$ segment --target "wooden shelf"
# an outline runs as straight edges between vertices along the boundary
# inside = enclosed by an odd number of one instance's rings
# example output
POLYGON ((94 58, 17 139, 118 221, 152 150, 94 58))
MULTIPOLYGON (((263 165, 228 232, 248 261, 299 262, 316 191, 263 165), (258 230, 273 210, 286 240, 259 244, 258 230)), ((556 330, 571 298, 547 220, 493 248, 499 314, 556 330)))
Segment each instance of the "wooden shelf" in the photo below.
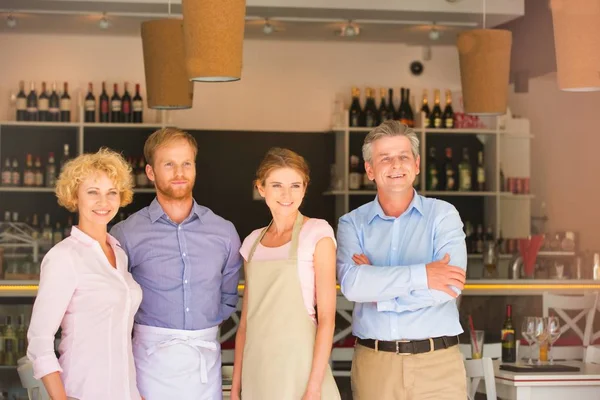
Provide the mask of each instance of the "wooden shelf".
POLYGON ((82 127, 87 128, 120 129, 126 128, 133 129, 140 129, 147 128, 158 129, 162 127, 162 125, 157 123, 84 123, 82 127))
POLYGON ((156 192, 155 188, 135 188, 133 189, 134 193, 156 193, 156 192))
POLYGON ((0 187, 0 192, 15 192, 36 193, 54 193, 55 189, 56 188, 46 187, 10 187, 6 186, 8 187, 0 187))
POLYGON ((44 122, 22 121, 0 121, 0 126, 11 126, 34 127, 79 127, 80 123, 76 122, 44 122))
POLYGON ((526 279, 506 280, 502 279, 494 280, 483 280, 471 279, 466 282, 462 295, 471 296, 475 295, 484 296, 525 296, 540 295, 550 290, 552 293, 573 294, 579 294, 591 291, 600 291, 600 281, 588 280, 572 280, 564 279, 546 280, 526 279))

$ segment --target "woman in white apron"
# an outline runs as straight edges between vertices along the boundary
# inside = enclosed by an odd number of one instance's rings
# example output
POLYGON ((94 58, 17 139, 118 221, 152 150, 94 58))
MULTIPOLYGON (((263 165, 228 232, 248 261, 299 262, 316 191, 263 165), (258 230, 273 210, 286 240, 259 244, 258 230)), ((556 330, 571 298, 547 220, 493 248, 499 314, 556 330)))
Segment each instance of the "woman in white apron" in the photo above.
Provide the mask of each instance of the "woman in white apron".
POLYGON ((245 287, 241 320, 236 339, 234 372, 231 399, 256 400, 339 400, 340 396, 328 363, 332 345, 335 315, 336 284, 335 265, 335 242, 333 231, 326 221, 304 217, 299 211, 309 180, 308 167, 302 157, 290 150, 275 148, 268 152, 258 169, 256 186, 272 212, 273 220, 266 228, 256 230, 246 238, 240 251, 245 260, 245 287))

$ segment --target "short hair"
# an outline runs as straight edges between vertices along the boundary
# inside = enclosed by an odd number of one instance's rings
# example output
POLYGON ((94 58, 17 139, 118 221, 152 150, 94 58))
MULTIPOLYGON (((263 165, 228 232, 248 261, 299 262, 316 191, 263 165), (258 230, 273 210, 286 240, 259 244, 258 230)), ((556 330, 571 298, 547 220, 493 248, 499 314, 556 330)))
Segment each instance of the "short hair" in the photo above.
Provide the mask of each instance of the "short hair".
POLYGON ((413 129, 398 121, 394 120, 387 120, 376 127, 369 132, 366 137, 362 148, 363 158, 367 163, 372 163, 372 143, 379 139, 384 137, 403 136, 407 137, 411 144, 412 153, 415 159, 419 156, 419 139, 413 129))
POLYGON ((254 182, 255 186, 259 185, 264 186, 266 180, 272 171, 282 168, 291 168, 300 174, 303 178, 305 187, 307 187, 310 181, 310 170, 307 162, 302 156, 289 149, 274 147, 269 150, 261 162, 256 172, 256 178, 254 182))
POLYGON ((166 127, 158 130, 152 133, 146 140, 144 146, 144 155, 146 162, 152 166, 154 165, 154 155, 157 149, 174 141, 181 139, 186 140, 193 149, 195 158, 197 154, 198 148, 197 142, 191 134, 180 129, 172 127, 166 127))
POLYGON ((120 198, 120 206, 123 207, 131 203, 133 198, 133 183, 132 168, 124 159, 121 155, 107 148, 101 148, 98 152, 89 154, 83 154, 67 162, 60 174, 56 184, 55 192, 58 199, 58 204, 72 212, 77 212, 78 192, 79 188, 82 182, 88 178, 98 173, 106 173, 108 177, 112 180, 119 192, 120 198))

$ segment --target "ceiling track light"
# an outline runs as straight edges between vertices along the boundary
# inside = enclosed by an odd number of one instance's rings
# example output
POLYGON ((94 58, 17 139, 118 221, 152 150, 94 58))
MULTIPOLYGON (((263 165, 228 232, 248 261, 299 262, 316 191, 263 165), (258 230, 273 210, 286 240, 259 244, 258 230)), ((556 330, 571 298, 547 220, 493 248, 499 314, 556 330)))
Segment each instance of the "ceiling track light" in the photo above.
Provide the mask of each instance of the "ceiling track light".
POLYGON ((440 32, 434 24, 432 28, 430 30, 428 35, 430 40, 435 41, 439 40, 440 36, 440 32))
POLYGON ((11 14, 10 13, 6 19, 6 24, 8 28, 15 28, 17 25, 17 19, 11 14))
POLYGON ((359 35, 360 33, 360 28, 354 24, 350 19, 341 29, 339 33, 340 36, 345 37, 354 37, 359 35))
POLYGON ((99 25, 100 29, 106 30, 107 29, 110 27, 111 23, 108 19, 105 12, 104 14, 103 12, 102 17, 99 21, 99 25))
POLYGON ((265 35, 269 35, 273 33, 274 32, 274 28, 272 24, 270 23, 268 18, 265 18, 265 20, 263 28, 263 32, 265 35))

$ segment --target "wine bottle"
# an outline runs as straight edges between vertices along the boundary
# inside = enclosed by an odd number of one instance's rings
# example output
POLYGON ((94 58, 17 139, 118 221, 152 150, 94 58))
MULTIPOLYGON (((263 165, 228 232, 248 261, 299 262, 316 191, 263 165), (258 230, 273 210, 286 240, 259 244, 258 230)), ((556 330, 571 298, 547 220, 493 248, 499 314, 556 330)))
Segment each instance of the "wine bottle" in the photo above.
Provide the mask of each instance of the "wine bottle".
POLYGON ((27 115, 27 97, 24 90, 24 81, 19 81, 19 91, 16 98, 16 121, 26 121, 27 115))
POLYGON ((44 176, 41 165, 41 161, 39 156, 37 156, 35 161, 34 168, 34 174, 35 186, 38 187, 42 187, 44 184, 44 176))
POLYGON ((452 150, 449 146, 445 149, 446 157, 444 169, 445 173, 445 190, 449 191, 453 191, 457 189, 456 180, 456 171, 452 159, 452 150))
POLYGON ((33 167, 33 161, 32 156, 29 152, 26 156, 26 160, 24 172, 23 177, 23 185, 27 187, 33 187, 35 184, 35 175, 33 167))
POLYGON ((64 144, 63 147, 63 154, 60 161, 59 166, 59 171, 62 171, 64 167, 65 164, 69 161, 70 157, 70 148, 69 144, 64 144))
POLYGON ((50 95, 49 102, 49 117, 50 121, 56 122, 60 121, 60 100, 56 90, 56 82, 53 82, 52 87, 52 91, 50 95))
POLYGON ((477 190, 480 191, 485 191, 485 185, 486 179, 485 174, 485 170, 483 162, 483 152, 479 150, 478 154, 477 175, 477 190))
POLYGON ((47 91, 46 82, 42 82, 40 94, 38 100, 38 117, 39 121, 50 121, 49 108, 49 97, 47 91))
POLYGON ((102 92, 99 98, 99 114, 98 118, 100 123, 106 123, 110 122, 109 105, 109 99, 108 95, 106 91, 106 82, 102 82, 102 92))
POLYGON ((90 82, 88 85, 88 92, 85 99, 85 106, 84 121, 87 123, 94 123, 96 119, 95 117, 96 107, 96 101, 95 97, 93 93, 93 84, 90 82))
POLYGON ((458 189, 461 191, 472 191, 472 169, 469 158, 468 148, 464 147, 463 150, 463 156, 461 161, 458 167, 458 176, 459 180, 458 185, 458 189))
POLYGON ((133 108, 133 122, 136 123, 142 123, 143 121, 143 100, 140 94, 140 84, 136 84, 136 92, 132 102, 133 108))
POLYGON ((405 98, 405 106, 408 123, 407 125, 410 127, 414 127, 415 126, 414 119, 414 115, 411 103, 410 89, 406 87, 405 98))
POLYGON ((387 117, 388 120, 392 120, 395 119, 396 113, 396 112, 393 99, 394 96, 392 87, 388 90, 388 103, 387 108, 388 112, 387 117))
POLYGON ((363 113, 362 109, 360 105, 360 89, 353 87, 352 90, 352 102, 349 111, 349 127, 358 127, 363 126, 363 113))
POLYGON ((144 158, 140 157, 137 170, 135 174, 136 183, 137 187, 143 188, 144 187, 148 187, 149 185, 149 180, 146 174, 145 169, 145 165, 144 158))
POLYGON ((110 122, 114 123, 118 123, 121 121, 121 117, 122 105, 121 98, 118 93, 118 84, 114 83, 113 95, 111 98, 111 107, 110 122))
POLYGON ((437 128, 442 128, 442 111, 440 105, 440 92, 437 88, 434 92, 434 106, 432 111, 430 115, 430 127, 437 128))
POLYGON ((387 120, 388 114, 388 110, 386 104, 385 93, 385 89, 381 87, 380 92, 380 102, 378 112, 377 125, 378 125, 387 120))
POLYGON ((366 100, 364 112, 365 118, 365 127, 375 127, 377 124, 377 109, 375 103, 373 89, 369 88, 366 88, 366 100))
POLYGON ((132 113, 132 99, 128 91, 128 84, 126 81, 124 84, 124 93, 121 100, 122 107, 121 118, 121 122, 126 123, 131 123, 133 118, 132 113))
POLYGON ((12 170, 11 163, 9 158, 5 158, 5 162, 2 170, 1 181, 2 186, 11 186, 12 184, 12 170))
POLYGON ((50 151, 48 161, 46 167, 46 177, 45 179, 47 188, 48 187, 54 187, 56 183, 56 166, 55 162, 54 153, 50 151))
POLYGON ((446 93, 446 106, 445 106, 442 118, 443 120, 443 127, 449 129, 455 128, 454 127, 454 114, 452 106, 451 90, 447 90, 446 93))
POLYGON ((427 128, 430 127, 430 114, 431 112, 428 103, 428 94, 427 89, 424 89, 423 92, 422 104, 421 109, 421 113, 424 114, 423 117, 424 118, 422 122, 423 123, 423 127, 427 128))
POLYGON ((11 182, 12 186, 20 186, 22 182, 21 175, 19 168, 19 164, 17 159, 15 158, 12 163, 12 177, 11 182))
POLYGON ((433 191, 440 190, 439 179, 439 174, 436 157, 436 150, 435 146, 430 148, 429 158, 427 162, 427 172, 426 181, 427 179, 426 186, 428 191, 433 191))
POLYGON ((516 344, 515 331, 513 326, 512 317, 512 307, 509 303, 506 307, 506 315, 501 333, 502 351, 502 362, 508 363, 512 363, 516 362, 516 344))
POLYGON ((407 112, 407 108, 405 103, 407 102, 405 88, 401 88, 400 90, 401 94, 401 99, 397 114, 397 119, 402 123, 408 126, 409 126, 410 120, 409 122, 409 117, 407 112))
POLYGON ((71 122, 71 99, 68 93, 68 83, 64 81, 64 88, 63 93, 60 99, 60 122, 71 122))
POLYGON ((30 83, 30 91, 27 97, 27 114, 26 119, 29 121, 38 121, 38 98, 37 94, 35 90, 35 84, 32 80, 30 83))

